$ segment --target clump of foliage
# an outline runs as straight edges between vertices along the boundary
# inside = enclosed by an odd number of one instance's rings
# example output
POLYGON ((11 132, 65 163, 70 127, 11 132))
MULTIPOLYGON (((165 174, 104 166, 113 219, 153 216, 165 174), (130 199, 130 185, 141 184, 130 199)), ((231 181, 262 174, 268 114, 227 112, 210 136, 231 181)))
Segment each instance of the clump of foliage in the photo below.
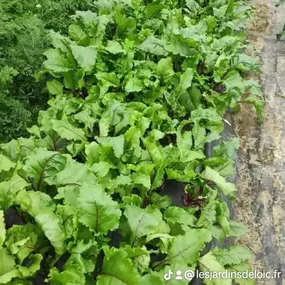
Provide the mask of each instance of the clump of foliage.
MULTIPOLYGON (((52 31, 53 48, 46 51, 45 69, 40 74, 50 74, 54 79, 47 81, 47 88, 53 96, 46 111, 40 111, 37 125, 29 129, 31 136, 1 145, 0 164, 0 240, 0 256, 7 261, 0 271, 0 284, 31 284, 31 278, 40 271, 45 273, 48 284, 125 284, 132 285, 165 284, 163 277, 168 270, 198 269, 202 271, 245 271, 251 268, 248 260, 251 254, 239 245, 224 249, 219 247, 227 237, 240 237, 246 230, 243 225, 231 220, 229 210, 222 196, 234 198, 236 187, 225 179, 234 174, 234 156, 239 144, 237 139, 231 139, 216 146, 212 158, 205 155, 206 144, 219 139, 224 127, 223 116, 227 108, 236 108, 242 102, 253 104, 261 116, 262 102, 258 83, 242 75, 248 71, 257 70, 256 61, 242 52, 246 45, 244 29, 251 10, 245 1, 213 0, 106 1, 97 0, 96 11, 77 11, 67 37, 52 31), (168 197, 162 195, 161 190, 167 179, 182 182, 185 187, 185 208, 175 207, 168 197), (11 211, 18 213, 18 223, 9 222, 7 215, 11 211), (210 250, 205 247, 215 239, 219 246, 210 250)), ((204 279, 205 284, 253 284, 254 280, 204 279)), ((168 284, 189 284, 186 280, 170 280, 168 284)))
POLYGON ((61 31, 66 30, 70 23, 70 16, 78 9, 86 9, 91 6, 91 1, 82 1, 76 0, 72 1, 62 0, 58 1, 50 0, 41 0, 37 1, 33 0, 0 0, 0 71, 1 79, 0 90, 1 112, 0 127, 0 141, 6 141, 28 133, 26 131, 26 126, 30 126, 35 123, 39 110, 45 105, 48 98, 47 94, 42 94, 44 82, 35 82, 34 78, 34 74, 42 69, 43 53, 50 45, 50 40, 48 36, 48 30, 53 29, 57 31, 61 31), (8 77, 10 79, 5 81, 5 87, 2 82, 8 77))

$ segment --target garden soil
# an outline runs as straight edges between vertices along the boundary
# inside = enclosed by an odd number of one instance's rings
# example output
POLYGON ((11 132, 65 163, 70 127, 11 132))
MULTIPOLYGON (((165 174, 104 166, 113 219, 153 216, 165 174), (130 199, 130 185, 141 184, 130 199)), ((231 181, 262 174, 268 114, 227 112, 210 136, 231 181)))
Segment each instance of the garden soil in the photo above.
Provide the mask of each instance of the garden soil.
POLYGON ((266 102, 263 123, 258 123, 255 115, 250 106, 243 106, 241 112, 230 117, 233 135, 240 137, 241 146, 237 159, 237 171, 236 182, 238 190, 238 200, 232 204, 232 208, 235 219, 243 223, 248 227, 249 231, 239 242, 249 249, 255 257, 253 261, 256 271, 270 271, 279 270, 282 276, 278 279, 257 279, 257 285, 285 285, 285 42, 278 42, 275 37, 282 29, 285 22, 285 5, 277 7, 277 0, 256 0, 252 2, 256 7, 256 17, 250 27, 249 40, 252 47, 249 52, 260 57, 262 73, 259 78, 263 89, 264 98, 266 102))

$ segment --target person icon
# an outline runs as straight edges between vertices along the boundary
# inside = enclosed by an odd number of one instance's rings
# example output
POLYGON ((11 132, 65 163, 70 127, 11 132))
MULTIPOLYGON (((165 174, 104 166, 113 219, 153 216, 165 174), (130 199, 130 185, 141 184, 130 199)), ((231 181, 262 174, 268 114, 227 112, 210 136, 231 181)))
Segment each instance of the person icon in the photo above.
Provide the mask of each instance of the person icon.
POLYGON ((175 280, 182 280, 183 279, 181 275, 182 275, 182 274, 181 270, 177 270, 176 272, 176 276, 175 280))

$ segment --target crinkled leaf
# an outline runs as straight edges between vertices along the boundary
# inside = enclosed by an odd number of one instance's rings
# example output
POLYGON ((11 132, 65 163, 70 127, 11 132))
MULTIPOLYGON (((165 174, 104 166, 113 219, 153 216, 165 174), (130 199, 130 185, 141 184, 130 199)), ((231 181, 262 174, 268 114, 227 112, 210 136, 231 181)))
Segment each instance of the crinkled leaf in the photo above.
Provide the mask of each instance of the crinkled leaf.
POLYGON ((143 82, 139 79, 135 77, 130 79, 129 79, 125 87, 126 92, 130 93, 133 92, 138 92, 142 90, 143 90, 144 86, 143 82))
POLYGON ((102 270, 99 274, 97 284, 100 285, 116 284, 125 285, 135 285, 139 284, 140 277, 138 273, 131 260, 127 257, 127 253, 122 249, 109 248, 111 249, 105 250, 105 255, 102 270))
POLYGON ((15 166, 15 163, 13 162, 7 157, 1 154, 0 155, 0 172, 3 171, 8 171, 15 166))
POLYGON ((108 40, 107 45, 105 49, 106 50, 110 53, 115 54, 123 53, 125 52, 123 48, 119 42, 115 41, 109 41, 108 40))
POLYGON ((4 211, 10 207, 13 203, 17 193, 21 190, 25 188, 28 184, 24 179, 17 175, 14 175, 10 180, 0 183, 0 209, 4 210, 4 211))
POLYGON ((175 223, 183 224, 185 225, 189 225, 189 226, 194 224, 195 219, 194 215, 189 214, 185 209, 177 207, 172 206, 168 208, 167 208, 165 212, 164 213, 164 218, 168 221, 175 223))
POLYGON ((235 221, 230 221, 229 224, 230 228, 229 231, 228 236, 239 237, 243 236, 247 231, 248 233, 248 230, 246 226, 241 223, 239 223, 235 221))
POLYGON ((134 242, 139 238, 146 236, 153 233, 159 232, 159 228, 158 227, 162 221, 162 216, 159 210, 158 210, 154 208, 148 207, 144 209, 134 206, 127 206, 127 207, 124 213, 128 221, 129 227, 130 225, 132 243, 133 242, 134 242))
POLYGON ((62 73, 67 72, 73 69, 74 67, 73 63, 68 60, 60 51, 59 49, 51 49, 47 51, 43 54, 47 57, 47 59, 44 63, 45 68, 55 73, 62 73))
POLYGON ((78 201, 79 221, 84 225, 88 227, 92 230, 96 232, 102 233, 106 233, 115 229, 118 227, 121 214, 117 202, 113 201, 111 197, 103 190, 101 186, 94 184, 84 184, 80 190, 78 201))
POLYGON ((75 265, 74 268, 71 268, 67 270, 64 270, 61 272, 54 268, 50 270, 49 277, 49 281, 51 285, 85 285, 85 279, 84 274, 79 271, 75 265))
POLYGON ((184 235, 180 235, 175 237, 171 243, 169 250, 169 253, 167 259, 172 263, 184 263, 188 265, 194 265, 197 260, 199 256, 200 251, 204 248, 205 244, 211 240, 211 232, 206 229, 189 229, 184 235))
POLYGON ((69 35, 71 38, 72 39, 78 43, 82 43, 88 39, 88 35, 82 30, 80 26, 75 24, 71 24, 69 27, 68 31, 69 35))
MULTIPOLYGON (((209 275, 210 272, 226 272, 226 269, 221 265, 211 251, 201 258, 199 260, 200 270, 206 273, 207 271, 209 275)), ((205 284, 214 285, 232 285, 232 281, 233 280, 224 278, 225 279, 220 278, 212 279, 205 278, 204 280, 205 284)))
POLYGON ((73 161, 69 161, 71 162, 68 162, 63 170, 57 174, 56 179, 56 183, 57 185, 61 185, 68 186, 66 185, 75 186, 79 186, 83 184, 84 182, 87 183, 91 183, 97 180, 95 176, 88 168, 85 164, 83 164, 73 161))
POLYGON ((60 137, 65 139, 70 140, 86 141, 85 134, 83 130, 75 127, 67 121, 61 120, 52 120, 51 123, 53 129, 57 132, 60 137))
POLYGON ((1 284, 8 282, 14 277, 16 277, 16 274, 13 274, 13 272, 15 264, 15 260, 13 256, 9 254, 8 250, 5 248, 1 247, 0 250, 0 284, 3 283, 1 284))
POLYGON ((152 35, 147 38, 146 38, 144 42, 138 46, 138 48, 146 52, 157 55, 162 55, 162 56, 167 54, 167 52, 165 49, 166 42, 163 40, 159 39, 152 35))
POLYGON ((65 250, 65 236, 59 218, 55 215, 54 211, 55 207, 51 198, 47 195, 43 193, 39 192, 35 192, 22 190, 17 196, 16 203, 20 206, 22 210, 28 213, 32 216, 42 229, 46 236, 50 241, 54 248, 57 254, 63 254, 65 250))
POLYGON ((229 265, 236 265, 246 261, 252 257, 251 253, 246 249, 245 248, 238 245, 236 245, 229 248, 223 249, 215 249, 213 250, 213 254, 222 266, 229 265))
POLYGON ((40 189, 43 181, 49 184, 54 184, 55 178, 56 175, 66 167, 67 158, 58 152, 49 151, 45 149, 39 148, 33 152, 30 156, 28 156, 23 167, 27 177, 30 177, 38 190, 40 189))
POLYGON ((119 158, 123 155, 124 151, 124 136, 122 135, 115 137, 104 137, 98 138, 98 140, 101 144, 105 146, 107 145, 112 147, 115 155, 118 159, 119 158))
POLYGON ((233 196, 233 194, 236 190, 236 186, 232 183, 226 181, 225 178, 220 175, 219 172, 218 172, 214 170, 209 167, 206 167, 205 171, 202 173, 202 177, 215 183, 225 195, 228 195, 233 196))
POLYGON ((12 254, 17 255, 18 259, 22 262, 26 258, 33 252, 44 252, 49 245, 49 241, 45 238, 44 234, 38 226, 30 223, 23 225, 13 225, 7 232, 6 245, 9 250, 12 254))
MULTIPOLYGON (((232 266, 227 268, 229 271, 233 272, 233 274, 234 276, 234 273, 239 274, 245 272, 252 272, 253 270, 252 266, 247 262, 241 264, 232 266)), ((236 283, 240 285, 255 285, 257 284, 257 280, 254 278, 236 278, 234 279, 235 283, 236 283)))

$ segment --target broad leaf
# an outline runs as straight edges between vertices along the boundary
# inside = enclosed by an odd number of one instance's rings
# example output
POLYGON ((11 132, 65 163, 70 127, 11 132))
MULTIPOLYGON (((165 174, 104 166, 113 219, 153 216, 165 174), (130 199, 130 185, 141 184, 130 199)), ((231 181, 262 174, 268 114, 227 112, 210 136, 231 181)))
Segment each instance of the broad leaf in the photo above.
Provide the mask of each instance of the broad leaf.
POLYGON ((46 236, 50 241, 54 248, 57 254, 63 254, 65 250, 65 236, 59 218, 55 215, 54 211, 55 207, 51 198, 47 195, 43 193, 30 191, 28 192, 23 190, 17 194, 16 204, 20 205, 22 210, 30 214, 34 218, 36 222, 42 229, 46 236))
POLYGON ((206 170, 202 173, 202 177, 205 179, 212 181, 216 184, 225 195, 229 195, 231 196, 235 195, 233 194, 236 190, 236 188, 234 184, 229 182, 226 182, 225 178, 221 176, 218 172, 214 170, 209 167, 206 167, 206 170))
POLYGON ((27 158, 23 167, 27 177, 32 180, 37 189, 40 190, 44 180, 48 184, 54 184, 56 175, 66 167, 67 158, 58 152, 48 151, 49 150, 39 148, 29 156, 27 158))
POLYGON ((0 209, 4 210, 4 211, 10 207, 13 203, 17 193, 21 190, 28 186, 28 184, 24 179, 17 175, 14 175, 10 180, 0 183, 0 209))
MULTIPOLYGON (((220 264, 216 258, 212 253, 213 252, 209 252, 201 258, 199 260, 200 270, 206 273, 211 274, 211 272, 213 272, 222 273, 222 272, 226 273, 226 269, 220 264)), ((231 279, 221 278, 213 278, 215 279, 209 278, 205 278, 204 282, 206 283, 204 284, 215 285, 232 285, 232 281, 231 279)))
POLYGON ((174 238, 175 239, 171 242, 168 255, 167 260, 172 263, 183 263, 189 265, 194 265, 199 256, 200 251, 205 247, 205 244, 211 240, 211 232, 206 229, 189 229, 184 235, 180 235, 174 238))
POLYGON ((221 265, 225 266, 226 265, 236 265, 246 261, 252 257, 251 253, 247 250, 240 246, 236 245, 229 248, 223 249, 217 249, 213 250, 213 254, 217 259, 221 265))
POLYGON ((124 214, 126 217, 131 230, 131 239, 133 243, 137 239, 150 234, 159 232, 159 230, 158 226, 161 224, 162 220, 162 216, 160 212, 160 211, 154 208, 148 207, 146 209, 142 209, 138 207, 132 206, 128 206, 125 211, 124 214))
POLYGON ((116 284, 125 285, 135 285, 139 284, 139 280, 140 278, 138 273, 131 260, 127 257, 127 253, 122 249, 118 249, 113 248, 105 250, 105 255, 103 263, 102 270, 99 274, 97 284, 100 285, 116 284))
POLYGON ((9 254, 8 250, 6 248, 0 247, 0 284, 5 284, 9 282, 12 278, 17 276, 17 272, 14 271, 15 261, 13 256, 9 254))
POLYGON ((154 36, 152 35, 145 39, 145 40, 142 44, 138 46, 138 48, 146 52, 157 55, 162 55, 162 56, 167 54, 167 52, 165 49, 165 45, 166 45, 165 41, 158 39, 154 36))
POLYGON ((87 47, 71 45, 70 47, 73 55, 80 67, 82 67, 85 72, 90 72, 93 68, 95 65, 97 57, 97 47, 93 46, 89 46, 87 47))
POLYGON ((44 63, 45 68, 55 73, 60 73, 67 72, 73 69, 74 67, 73 63, 68 60, 58 49, 50 49, 44 53, 47 58, 47 59, 44 63))
POLYGON ((57 132, 60 137, 65 139, 70 140, 86 141, 85 134, 83 130, 75 127, 67 121, 61 120, 53 120, 51 121, 52 127, 56 132, 57 132))
POLYGON ((111 199, 111 197, 105 192, 101 186, 94 184, 85 184, 81 187, 79 195, 78 202, 79 221, 84 225, 90 228, 90 230, 94 231, 98 233, 106 233, 109 231, 115 230, 118 227, 121 214, 117 203, 111 199))
POLYGON ((3 171, 8 171, 15 166, 15 163, 13 162, 7 157, 1 154, 0 155, 0 172, 3 171))

